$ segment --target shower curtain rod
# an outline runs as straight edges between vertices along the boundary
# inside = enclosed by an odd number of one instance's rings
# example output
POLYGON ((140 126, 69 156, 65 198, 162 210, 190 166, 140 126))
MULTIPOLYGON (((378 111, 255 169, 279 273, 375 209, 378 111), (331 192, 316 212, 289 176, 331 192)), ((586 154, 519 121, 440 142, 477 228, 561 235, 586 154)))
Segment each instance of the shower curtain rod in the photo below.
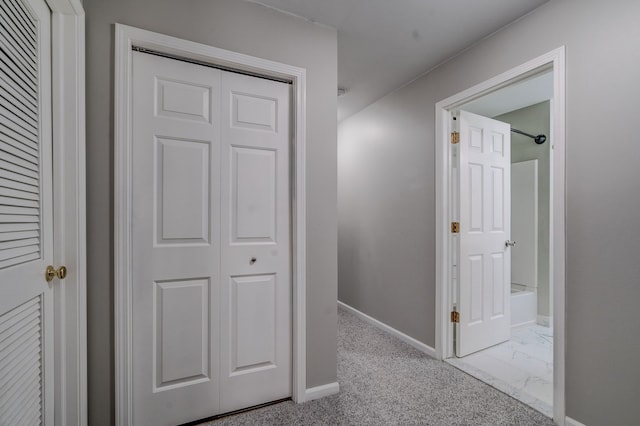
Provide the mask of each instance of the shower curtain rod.
POLYGON ((540 134, 536 136, 519 130, 511 127, 511 131, 531 138, 534 139, 535 143, 538 144, 543 144, 546 140, 546 136, 542 134, 540 134))

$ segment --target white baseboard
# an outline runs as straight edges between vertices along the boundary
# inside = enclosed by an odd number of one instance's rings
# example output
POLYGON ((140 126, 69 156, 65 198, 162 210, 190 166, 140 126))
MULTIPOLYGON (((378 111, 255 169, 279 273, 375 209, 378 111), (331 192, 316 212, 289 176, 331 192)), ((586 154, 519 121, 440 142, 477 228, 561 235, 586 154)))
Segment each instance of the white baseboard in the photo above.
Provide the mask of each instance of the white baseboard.
POLYGON ((436 353, 435 349, 419 341, 414 338, 403 333, 380 321, 346 304, 342 302, 338 301, 338 305, 353 314, 357 316, 366 322, 371 324, 384 331, 394 336, 413 347, 430 356, 436 358, 436 353))
POLYGON ((310 401, 332 395, 339 393, 339 382, 334 382, 328 384, 306 389, 305 396, 305 402, 310 401))
POLYGON ((553 328, 553 318, 550 316, 537 315, 537 324, 542 326, 549 327, 553 328))
POLYGON ((567 416, 565 419, 565 426, 587 426, 582 423, 575 420, 567 416))

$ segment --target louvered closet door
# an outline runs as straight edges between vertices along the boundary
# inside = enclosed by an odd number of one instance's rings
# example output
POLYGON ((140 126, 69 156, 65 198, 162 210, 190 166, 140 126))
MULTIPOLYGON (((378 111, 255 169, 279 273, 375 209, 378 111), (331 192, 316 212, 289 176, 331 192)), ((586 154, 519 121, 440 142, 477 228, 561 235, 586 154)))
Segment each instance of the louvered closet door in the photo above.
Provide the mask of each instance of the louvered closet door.
POLYGON ((45 268, 52 260, 51 112, 50 53, 50 12, 44 0, 0 0, 0 425, 22 425, 53 424, 53 345, 52 288, 44 279, 45 268))

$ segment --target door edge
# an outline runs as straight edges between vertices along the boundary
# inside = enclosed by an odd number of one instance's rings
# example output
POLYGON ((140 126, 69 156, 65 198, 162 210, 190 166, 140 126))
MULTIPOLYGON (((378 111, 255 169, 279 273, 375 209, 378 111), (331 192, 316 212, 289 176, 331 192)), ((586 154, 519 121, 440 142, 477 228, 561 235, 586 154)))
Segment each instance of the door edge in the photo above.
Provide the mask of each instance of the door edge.
POLYGON ((85 15, 81 2, 77 0, 46 0, 51 10, 52 104, 53 148, 53 181, 55 197, 53 205, 54 221, 57 229, 54 234, 54 261, 56 265, 68 265, 69 275, 54 286, 54 356, 56 372, 54 406, 54 424, 84 425, 88 423, 87 366, 86 248, 85 85, 85 15))

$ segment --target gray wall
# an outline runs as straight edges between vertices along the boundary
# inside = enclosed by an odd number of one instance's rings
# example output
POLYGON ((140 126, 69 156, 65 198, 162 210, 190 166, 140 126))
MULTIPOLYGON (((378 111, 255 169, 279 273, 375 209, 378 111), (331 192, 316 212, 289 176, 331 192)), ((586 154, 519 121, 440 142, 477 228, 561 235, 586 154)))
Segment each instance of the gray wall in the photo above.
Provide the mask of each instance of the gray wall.
POLYGON ((424 123, 433 120, 433 111, 415 91, 405 90, 400 96, 390 95, 341 123, 338 132, 338 223, 338 264, 339 276, 338 299, 415 338, 432 346, 434 342, 435 294, 434 280, 435 240, 435 204, 432 135, 424 123))
POLYGON ((392 93, 339 125, 339 299, 433 347, 435 326, 434 103, 565 44, 567 57, 566 162, 567 221, 566 226, 566 391, 567 415, 588 425, 635 425, 640 417, 640 368, 636 367, 640 354, 640 310, 636 307, 640 297, 640 167, 640 138, 637 132, 640 64, 640 4, 637 0, 601 1, 554 0, 412 83, 392 93))
POLYGON ((337 233, 336 157, 337 105, 337 36, 335 31, 252 3, 234 0, 85 0, 87 31, 87 126, 88 214, 88 349, 89 385, 89 421, 92 426, 113 424, 114 397, 113 258, 113 42, 115 22, 134 26, 243 53, 307 68, 307 239, 307 386, 312 387, 336 381, 337 357, 336 353, 337 233))
POLYGON ((550 148, 551 144, 550 133, 550 103, 547 101, 504 114, 493 118, 508 123, 514 128, 533 134, 544 134, 549 139, 543 144, 538 145, 531 138, 515 133, 511 133, 511 163, 537 159, 538 161, 538 257, 537 314, 546 317, 552 316, 551 301, 552 293, 549 286, 550 244, 549 234, 550 228, 550 148))

